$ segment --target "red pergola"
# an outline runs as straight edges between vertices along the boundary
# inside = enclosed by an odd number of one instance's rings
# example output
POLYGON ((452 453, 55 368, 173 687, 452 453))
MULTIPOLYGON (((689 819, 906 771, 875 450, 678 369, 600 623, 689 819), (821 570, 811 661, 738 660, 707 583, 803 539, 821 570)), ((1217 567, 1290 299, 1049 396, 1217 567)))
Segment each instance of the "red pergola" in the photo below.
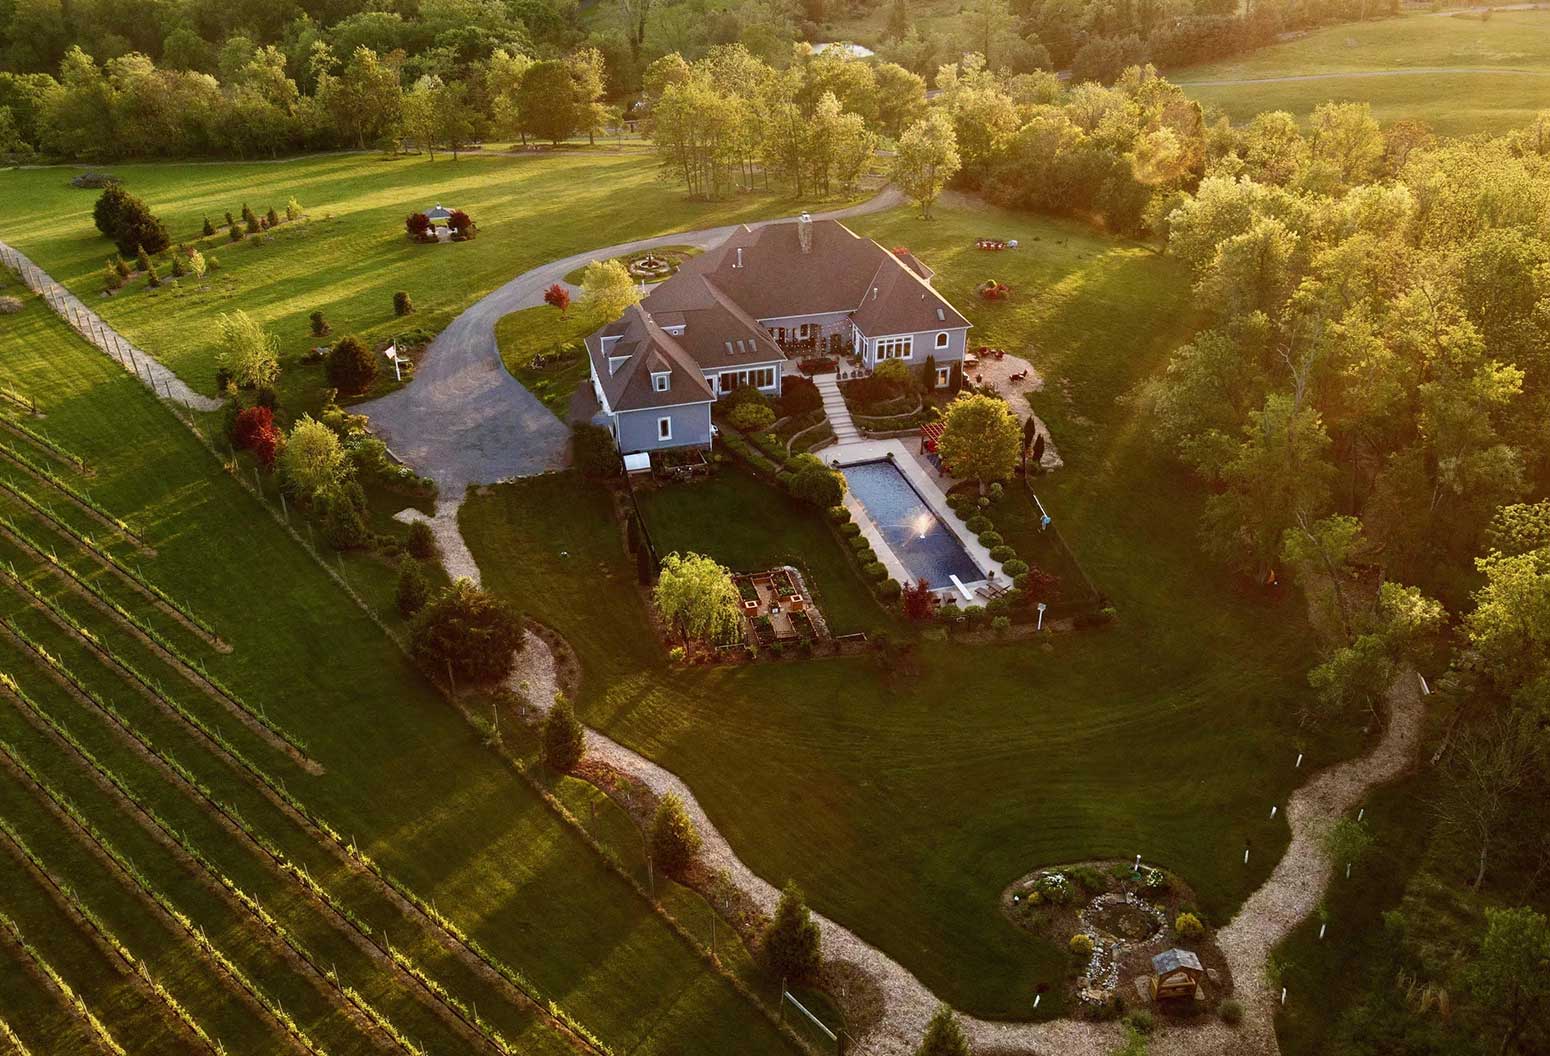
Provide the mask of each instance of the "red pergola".
POLYGON ((920 428, 920 436, 922 451, 935 453, 938 448, 938 443, 945 430, 945 422, 941 421, 923 423, 920 428))

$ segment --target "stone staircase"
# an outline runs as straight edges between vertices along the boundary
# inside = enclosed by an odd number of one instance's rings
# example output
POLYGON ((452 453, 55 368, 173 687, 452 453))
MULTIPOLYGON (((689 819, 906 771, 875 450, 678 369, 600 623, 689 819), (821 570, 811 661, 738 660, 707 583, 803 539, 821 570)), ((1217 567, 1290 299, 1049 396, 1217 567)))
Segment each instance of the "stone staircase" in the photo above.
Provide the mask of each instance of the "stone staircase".
POLYGON ((837 375, 831 373, 816 375, 813 379, 822 397, 823 408, 835 434, 835 445, 842 445, 861 441, 863 438, 854 424, 838 386, 837 375))

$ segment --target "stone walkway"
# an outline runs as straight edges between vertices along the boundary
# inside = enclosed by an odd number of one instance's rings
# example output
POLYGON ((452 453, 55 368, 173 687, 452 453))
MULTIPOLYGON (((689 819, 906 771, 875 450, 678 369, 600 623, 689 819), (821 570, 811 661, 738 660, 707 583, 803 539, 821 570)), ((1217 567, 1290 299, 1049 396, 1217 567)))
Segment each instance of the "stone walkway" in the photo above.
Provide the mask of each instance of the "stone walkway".
POLYGON ((831 373, 814 376, 813 380, 820 393, 823 403, 823 408, 834 433, 833 446, 859 442, 862 438, 851 417, 850 413, 838 386, 837 375, 831 373))
POLYGON ((52 310, 72 326, 83 338, 116 361, 160 397, 188 408, 201 411, 219 410, 222 402, 194 391, 157 360, 122 337, 66 288, 36 266, 22 253, 0 240, 0 259, 19 273, 29 288, 42 295, 52 310))

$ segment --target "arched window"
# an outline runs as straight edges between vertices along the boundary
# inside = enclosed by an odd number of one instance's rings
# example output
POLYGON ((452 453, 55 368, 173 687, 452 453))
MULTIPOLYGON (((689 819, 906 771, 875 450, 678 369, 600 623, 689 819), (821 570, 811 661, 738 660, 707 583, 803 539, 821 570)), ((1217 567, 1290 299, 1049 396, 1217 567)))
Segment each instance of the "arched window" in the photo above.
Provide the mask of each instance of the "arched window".
POLYGON ((949 334, 946 332, 939 332, 936 336, 935 343, 935 347, 939 349, 947 348, 949 343, 949 334))

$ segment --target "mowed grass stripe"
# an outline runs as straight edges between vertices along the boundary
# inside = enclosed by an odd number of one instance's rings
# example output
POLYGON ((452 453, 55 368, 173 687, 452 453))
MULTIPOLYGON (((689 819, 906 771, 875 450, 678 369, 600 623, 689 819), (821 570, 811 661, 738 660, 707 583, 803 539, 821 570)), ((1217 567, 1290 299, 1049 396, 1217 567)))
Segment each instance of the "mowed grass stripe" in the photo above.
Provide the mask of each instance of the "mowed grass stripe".
MULTIPOLYGON (((157 548, 156 579, 221 629, 234 652, 208 659, 207 668, 301 737, 329 773, 317 778, 296 777, 245 729, 227 731, 246 754, 262 759, 340 832, 485 949, 513 966, 617 1051, 633 1049, 650 1039, 684 1054, 788 1052, 788 1044, 762 1014, 702 963, 697 954, 491 753, 381 633, 155 400, 111 362, 94 353, 31 298, 2 340, 15 383, 48 407, 50 430, 97 467, 92 496, 134 514, 157 548), (675 1001, 672 1017, 654 1014, 675 1001)), ((350 578, 378 575, 384 604, 392 595, 392 569, 348 560, 350 578)), ((204 717, 211 711, 165 678, 163 688, 204 717)), ((30 635, 52 642, 50 627, 26 614, 20 620, 30 635)), ((73 668, 101 691, 111 685, 72 659, 73 668)))

